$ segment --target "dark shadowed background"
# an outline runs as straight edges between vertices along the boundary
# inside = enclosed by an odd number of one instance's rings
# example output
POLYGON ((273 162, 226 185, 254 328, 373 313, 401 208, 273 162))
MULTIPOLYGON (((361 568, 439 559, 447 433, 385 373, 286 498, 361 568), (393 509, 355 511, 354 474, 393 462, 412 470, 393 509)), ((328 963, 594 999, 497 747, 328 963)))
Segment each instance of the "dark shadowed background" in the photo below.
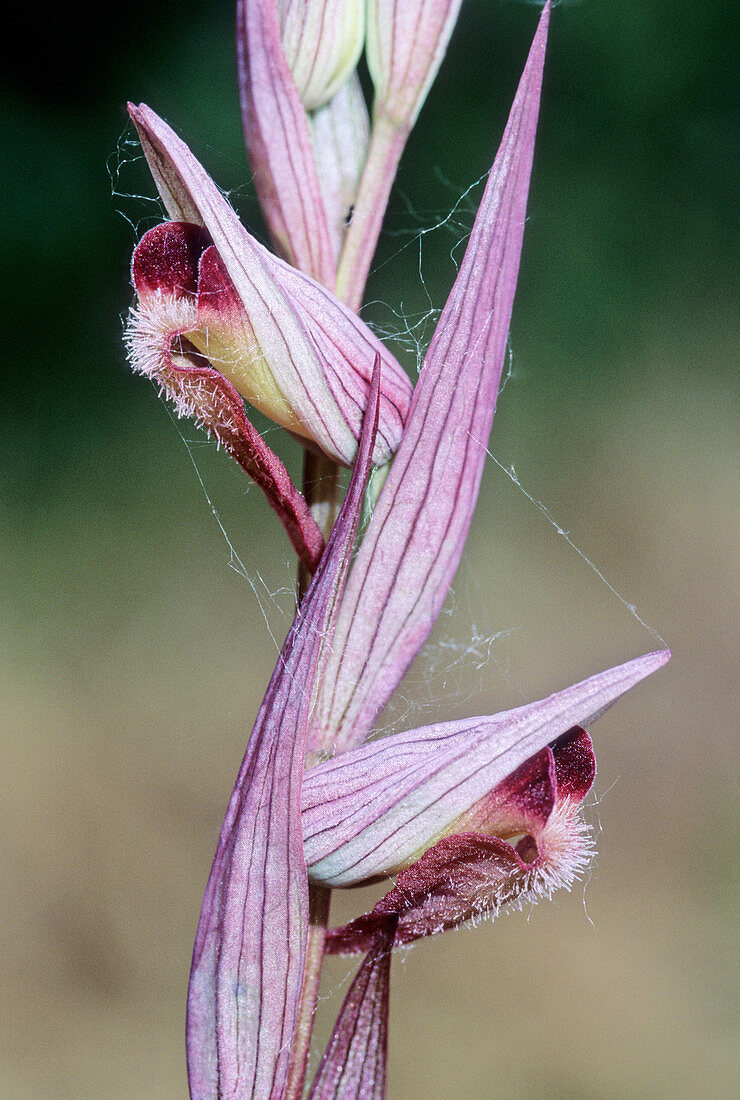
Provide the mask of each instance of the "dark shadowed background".
MULTIPOLYGON (((491 460, 470 540, 445 614, 389 718, 412 723, 515 706, 667 642, 674 661, 594 726, 599 772, 588 810, 600 852, 588 880, 549 905, 420 944, 393 963, 389 1098, 659 1098, 728 1096, 738 1069, 732 928, 737 896, 738 391, 737 115, 733 111, 733 5, 591 0, 555 8, 520 288, 513 321, 511 371, 493 428, 492 451, 532 500, 491 460)), ((260 223, 241 140, 234 76, 231 4, 225 0, 140 1, 59 11, 49 24, 28 4, 24 28, 2 63, 3 329, 9 341, 0 414, 2 829, 0 1095, 18 1100, 172 1100, 186 1096, 182 1034, 189 956, 203 890, 225 804, 291 609, 292 563, 279 526, 254 489, 190 425, 174 423, 152 387, 128 374, 121 347, 122 322, 131 300, 127 267, 134 242, 160 216, 124 111, 125 99, 145 100, 177 128, 258 233, 260 223)), ((481 189, 466 193, 491 163, 537 18, 531 4, 466 0, 449 54, 410 142, 369 290, 366 318, 393 337, 394 349, 412 373, 454 276, 481 189)), ((347 985, 350 966, 332 962, 326 975, 323 1035, 347 985)), ((336 920, 356 912, 366 898, 337 895, 336 920)), ((273 436, 297 474, 300 456, 273 436)))

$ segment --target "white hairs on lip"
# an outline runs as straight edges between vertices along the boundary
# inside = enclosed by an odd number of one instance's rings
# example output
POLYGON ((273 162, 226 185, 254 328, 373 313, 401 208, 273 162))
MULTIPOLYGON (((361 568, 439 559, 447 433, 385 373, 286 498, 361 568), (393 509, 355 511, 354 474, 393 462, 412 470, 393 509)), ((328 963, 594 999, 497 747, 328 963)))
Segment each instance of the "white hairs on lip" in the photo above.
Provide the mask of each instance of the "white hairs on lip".
POLYGON ((195 303, 185 298, 157 291, 145 296, 130 312, 125 337, 130 362, 134 371, 157 382, 161 391, 173 400, 178 415, 200 418, 185 392, 169 384, 167 374, 171 364, 171 348, 173 339, 179 334, 195 329, 197 322, 197 308, 195 303))

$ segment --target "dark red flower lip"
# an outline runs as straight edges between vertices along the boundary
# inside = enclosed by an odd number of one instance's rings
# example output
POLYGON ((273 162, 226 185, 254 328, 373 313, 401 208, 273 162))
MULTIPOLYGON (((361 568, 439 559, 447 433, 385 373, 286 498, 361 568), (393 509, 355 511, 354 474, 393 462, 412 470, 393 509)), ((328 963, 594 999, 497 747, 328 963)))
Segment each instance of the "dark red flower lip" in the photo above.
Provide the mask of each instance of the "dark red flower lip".
POLYGON ((132 261, 132 280, 139 297, 158 292, 195 299, 198 289, 199 264, 202 255, 211 242, 206 230, 201 227, 185 222, 164 222, 150 229, 141 239, 135 249, 132 261))

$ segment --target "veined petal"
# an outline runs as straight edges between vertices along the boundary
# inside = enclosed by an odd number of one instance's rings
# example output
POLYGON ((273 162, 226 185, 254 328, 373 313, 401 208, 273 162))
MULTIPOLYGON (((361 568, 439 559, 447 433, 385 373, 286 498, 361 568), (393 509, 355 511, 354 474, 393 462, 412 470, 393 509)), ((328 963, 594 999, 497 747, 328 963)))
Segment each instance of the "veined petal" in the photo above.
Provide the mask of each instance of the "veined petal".
POLYGON ((358 317, 313 279, 270 254, 252 238, 189 149, 154 112, 145 106, 129 107, 158 188, 171 217, 178 221, 188 209, 188 219, 206 228, 244 309, 257 345, 277 387, 304 428, 302 434, 314 440, 326 454, 349 466, 354 460, 375 357, 381 360, 381 396, 379 430, 373 460, 377 465, 387 462, 397 447, 410 402, 411 384, 397 362, 358 317))
POLYGON ((355 1097, 364 1100, 383 1100, 385 1093, 391 953, 397 921, 394 915, 380 923, 372 945, 347 993, 309 1094, 309 1100, 348 1100, 355 1097))
POLYGON ((308 272, 327 287, 334 286, 334 260, 315 162, 308 119, 282 46, 276 0, 237 0, 237 69, 244 132, 260 203, 276 247, 293 264, 308 272))
POLYGON ((369 469, 378 417, 378 373, 376 369, 357 461, 345 500, 323 558, 286 641, 256 721, 227 812, 205 896, 194 949, 188 1004, 187 1039, 190 1089, 193 1100, 212 1100, 224 1096, 246 1096, 261 1100, 283 1095, 303 976, 308 915, 308 887, 300 812, 306 729, 321 660, 321 647, 331 635, 336 605, 345 578, 369 469))
MULTIPOLYGON (((601 673, 539 701, 492 716, 433 725, 375 741, 320 764, 306 774, 303 790, 303 824, 306 859, 312 881, 329 886, 349 886, 406 867, 436 840, 460 824, 464 829, 464 816, 525 762, 574 726, 587 726, 621 695, 667 662, 670 652, 661 650, 601 673)), ((559 778, 565 795, 583 798, 583 770, 575 760, 559 778)), ((481 827, 481 807, 468 822, 471 829, 481 827)))
POLYGON ((414 393, 404 436, 366 532, 346 590, 325 686, 309 738, 310 749, 342 752, 361 742, 427 637, 439 613, 460 558, 476 502, 504 358, 520 256, 538 110, 549 10, 544 9, 457 280, 439 321, 414 393))

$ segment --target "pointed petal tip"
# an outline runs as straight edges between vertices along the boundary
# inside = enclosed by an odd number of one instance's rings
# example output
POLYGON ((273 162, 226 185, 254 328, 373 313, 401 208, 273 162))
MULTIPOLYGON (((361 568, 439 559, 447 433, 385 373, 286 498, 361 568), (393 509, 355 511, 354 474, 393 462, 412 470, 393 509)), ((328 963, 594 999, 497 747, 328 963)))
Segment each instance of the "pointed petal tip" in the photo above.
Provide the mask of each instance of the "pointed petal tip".
POLYGON ((538 24, 532 43, 526 68, 531 68, 534 64, 539 68, 543 68, 545 50, 547 42, 549 28, 551 9, 551 5, 550 0, 548 0, 541 12, 538 24))
POLYGON ((668 648, 651 652, 646 654, 642 657, 636 659, 636 662, 642 662, 645 667, 645 675, 652 673, 667 664, 672 656, 672 651, 668 648))

